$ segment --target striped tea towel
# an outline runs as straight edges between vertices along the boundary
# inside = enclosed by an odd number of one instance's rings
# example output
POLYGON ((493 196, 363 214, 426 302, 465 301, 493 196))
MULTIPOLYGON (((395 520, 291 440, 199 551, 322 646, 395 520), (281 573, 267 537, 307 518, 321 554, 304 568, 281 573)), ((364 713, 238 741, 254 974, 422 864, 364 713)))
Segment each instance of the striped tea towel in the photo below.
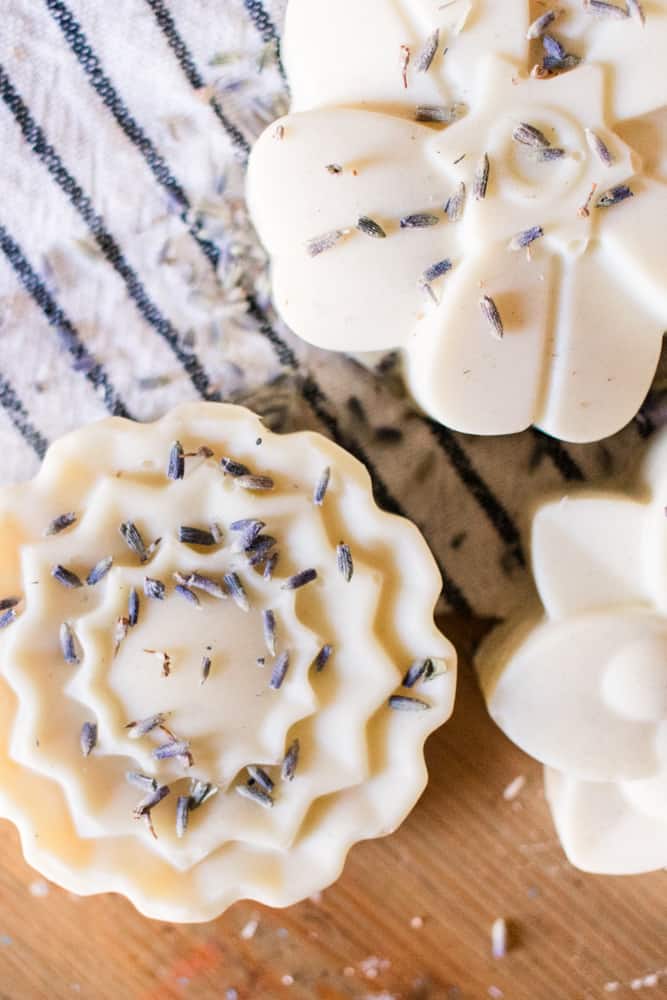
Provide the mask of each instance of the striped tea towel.
MULTIPOLYGON (((537 494, 625 469, 641 451, 652 426, 650 412, 613 439, 589 446, 564 446, 535 431, 495 440, 457 435, 419 415, 408 401, 390 357, 376 374, 345 357, 321 352, 296 340, 277 318, 270 305, 265 256, 251 228, 243 200, 244 170, 250 146, 264 126, 288 107, 288 96, 279 52, 284 0, 0 0, 0 335, 0 444, 4 457, 2 482, 32 476, 50 440, 72 427, 111 413, 151 420, 179 401, 196 398, 242 400, 261 412, 274 429, 315 428, 334 438, 368 464, 380 504, 414 519, 424 530, 443 571, 445 600, 453 611, 500 617, 524 595, 527 585, 523 509, 537 494)), ((659 416, 661 396, 657 390, 650 409, 659 416)))

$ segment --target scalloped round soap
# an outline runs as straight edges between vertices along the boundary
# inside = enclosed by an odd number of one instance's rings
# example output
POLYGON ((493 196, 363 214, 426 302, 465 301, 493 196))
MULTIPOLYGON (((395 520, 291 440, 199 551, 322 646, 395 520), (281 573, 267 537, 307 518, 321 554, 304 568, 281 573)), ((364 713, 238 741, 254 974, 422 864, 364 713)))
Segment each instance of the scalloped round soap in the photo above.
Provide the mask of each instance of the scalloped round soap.
POLYGON ((251 412, 235 406, 200 403, 180 407, 153 425, 110 419, 69 434, 51 447, 35 480, 0 492, 0 735, 0 813, 18 825, 26 860, 46 876, 75 893, 120 892, 148 916, 174 921, 206 921, 243 896, 282 907, 325 887, 337 877, 353 842, 389 833, 403 820, 426 784, 423 742, 451 713, 455 689, 456 653, 434 625, 433 610, 440 591, 440 577, 425 542, 413 524, 376 508, 367 472, 353 457, 316 433, 272 434, 251 412))
POLYGON ((614 874, 637 873, 667 867, 667 517, 667 431, 652 445, 637 496, 613 492, 582 492, 540 505, 532 525, 532 564, 544 614, 523 615, 494 631, 479 651, 477 664, 489 711, 508 737, 546 766, 546 788, 558 833, 571 863, 589 872, 614 874))
POLYGON ((320 347, 357 352, 398 349, 404 354, 406 379, 418 404, 434 418, 455 429, 478 434, 513 433, 534 424, 564 440, 592 441, 614 433, 636 415, 655 373, 667 320, 667 185, 667 1, 617 3, 565 0, 553 9, 523 0, 363 0, 289 0, 284 55, 292 87, 292 113, 268 129, 254 148, 249 167, 248 200, 259 232, 271 256, 274 296, 278 310, 296 333, 320 347))

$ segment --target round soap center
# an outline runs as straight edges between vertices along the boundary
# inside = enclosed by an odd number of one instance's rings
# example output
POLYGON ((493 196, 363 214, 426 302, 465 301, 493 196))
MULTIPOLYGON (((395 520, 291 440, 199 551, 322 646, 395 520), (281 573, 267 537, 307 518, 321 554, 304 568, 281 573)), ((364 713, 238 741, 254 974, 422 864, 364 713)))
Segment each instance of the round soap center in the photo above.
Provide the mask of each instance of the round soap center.
POLYGON ((655 722, 667 719, 667 636, 652 636, 638 639, 623 646, 610 661, 603 678, 602 694, 607 704, 622 716, 636 721, 655 722))

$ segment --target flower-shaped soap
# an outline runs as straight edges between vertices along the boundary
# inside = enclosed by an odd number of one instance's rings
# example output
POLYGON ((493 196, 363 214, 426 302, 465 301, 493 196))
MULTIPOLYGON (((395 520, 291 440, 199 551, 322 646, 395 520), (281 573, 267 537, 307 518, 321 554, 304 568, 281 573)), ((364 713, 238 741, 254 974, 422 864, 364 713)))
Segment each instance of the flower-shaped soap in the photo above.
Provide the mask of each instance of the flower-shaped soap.
POLYGON ((515 743, 546 765, 547 794, 563 846, 573 864, 590 872, 616 874, 643 872, 667 866, 667 516, 667 433, 652 446, 638 498, 619 493, 583 492, 541 505, 532 524, 532 565, 544 613, 511 621, 491 634, 477 657, 480 678, 491 716, 515 743))
POLYGON ((432 0, 290 0, 284 49, 293 92, 293 112, 262 135, 251 157, 248 190, 251 212, 272 259, 275 304, 288 324, 306 340, 329 349, 358 352, 397 349, 404 351, 406 376, 415 399, 430 415, 455 429, 484 434, 517 432, 534 423, 565 440, 590 441, 613 433, 635 415, 652 381, 667 320, 667 241, 667 155, 667 0, 641 5, 568 0, 531 23, 529 0, 456 0, 445 5, 432 0))
POLYGON ((423 741, 451 712, 455 687, 455 654, 432 620, 441 582, 427 546, 414 526, 375 507, 366 471, 355 459, 316 433, 274 435, 247 409, 199 403, 181 407, 153 425, 110 419, 70 434, 51 447, 35 481, 0 492, 0 585, 3 596, 0 641, 0 812, 18 826, 26 859, 46 876, 76 893, 121 892, 148 916, 177 921, 209 920, 241 896, 286 906, 335 880, 353 842, 392 831, 414 804, 426 781, 423 741))

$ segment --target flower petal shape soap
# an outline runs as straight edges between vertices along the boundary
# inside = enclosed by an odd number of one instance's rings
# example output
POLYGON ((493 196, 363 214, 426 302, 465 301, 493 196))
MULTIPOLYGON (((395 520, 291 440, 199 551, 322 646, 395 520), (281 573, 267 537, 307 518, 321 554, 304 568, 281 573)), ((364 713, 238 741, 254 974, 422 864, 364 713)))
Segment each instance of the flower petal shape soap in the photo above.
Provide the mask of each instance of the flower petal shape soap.
POLYGON ((546 766, 546 790, 560 839, 571 862, 585 871, 610 874, 638 873, 667 867, 667 572, 665 563, 667 474, 667 434, 663 432, 652 447, 636 494, 583 491, 540 505, 532 524, 532 566, 544 613, 520 616, 493 631, 478 653, 477 666, 490 714, 509 738, 546 766))
POLYGON ((17 824, 27 862, 72 893, 120 892, 150 917, 174 921, 210 920, 240 897, 282 907, 325 887, 337 877, 352 843, 391 832, 409 812, 426 783, 423 742, 452 712, 457 665, 452 645, 434 626, 433 611, 441 586, 435 562, 414 525, 375 507, 367 471, 348 454, 316 433, 272 434, 248 409, 196 402, 176 409, 156 423, 141 425, 115 417, 71 433, 52 445, 35 480, 0 491, 0 626, 0 813, 17 824))
POLYGON ((667 212, 667 0, 645 5, 589 4, 568 0, 531 23, 529 0, 458 0, 444 5, 431 0, 289 0, 283 51, 292 88, 292 113, 265 131, 249 161, 248 197, 252 214, 271 258, 275 304, 289 326, 307 341, 334 351, 401 350, 407 382, 417 403, 431 416, 454 429, 479 434, 513 433, 535 424, 559 439, 590 442, 614 433, 636 415, 654 375, 667 322, 667 241, 663 238, 667 212))

